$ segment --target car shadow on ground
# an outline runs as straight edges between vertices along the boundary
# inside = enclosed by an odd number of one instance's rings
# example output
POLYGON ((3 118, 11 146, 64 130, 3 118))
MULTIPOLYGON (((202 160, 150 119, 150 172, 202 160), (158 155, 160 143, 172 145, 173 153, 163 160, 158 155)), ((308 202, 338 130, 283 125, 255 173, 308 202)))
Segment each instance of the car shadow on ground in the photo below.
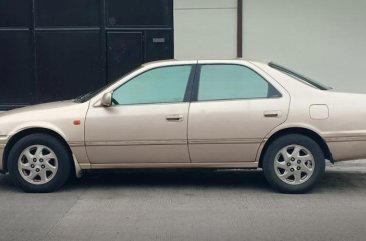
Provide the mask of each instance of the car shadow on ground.
MULTIPOLYGON (((179 188, 189 187, 194 188, 236 189, 241 189, 244 191, 256 191, 273 192, 270 186, 267 182, 261 170, 130 170, 114 171, 99 171, 85 174, 81 179, 74 179, 66 184, 61 191, 74 191, 87 189, 122 188, 170 188, 174 187, 179 188)), ((323 179, 311 193, 327 191, 352 191, 363 190, 366 185, 366 173, 350 171, 328 171, 323 179)), ((13 192, 19 191, 12 183, 9 175, 0 175, 0 192, 6 191, 13 192)))
POLYGON ((133 171, 105 172, 94 173, 86 175, 84 179, 77 180, 82 185, 105 187, 107 186, 112 187, 159 187, 163 188, 178 187, 217 188, 234 188, 257 189, 264 189, 266 190, 270 188, 265 179, 262 172, 257 170, 176 170, 135 170, 133 171))

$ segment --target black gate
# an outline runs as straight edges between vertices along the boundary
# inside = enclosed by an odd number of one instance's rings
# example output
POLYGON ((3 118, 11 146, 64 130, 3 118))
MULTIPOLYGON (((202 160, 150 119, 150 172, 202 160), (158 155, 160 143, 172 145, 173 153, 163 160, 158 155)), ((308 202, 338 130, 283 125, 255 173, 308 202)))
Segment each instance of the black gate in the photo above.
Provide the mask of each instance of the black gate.
POLYGON ((173 4, 171 0, 34 0, 0 0, 0 109, 7 109, 37 103, 72 98, 102 86, 145 62, 173 58, 173 4))

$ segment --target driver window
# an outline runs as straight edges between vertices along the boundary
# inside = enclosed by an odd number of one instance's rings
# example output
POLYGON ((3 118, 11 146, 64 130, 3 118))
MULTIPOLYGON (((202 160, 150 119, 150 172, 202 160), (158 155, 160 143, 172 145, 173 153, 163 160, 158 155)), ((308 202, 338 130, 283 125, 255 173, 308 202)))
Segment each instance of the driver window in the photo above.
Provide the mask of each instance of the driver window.
POLYGON ((124 105, 143 104, 166 103, 172 103, 183 102, 192 66, 190 65, 184 65, 180 66, 173 66, 161 67, 149 70, 133 78, 115 90, 112 95, 113 101, 113 105, 124 105))

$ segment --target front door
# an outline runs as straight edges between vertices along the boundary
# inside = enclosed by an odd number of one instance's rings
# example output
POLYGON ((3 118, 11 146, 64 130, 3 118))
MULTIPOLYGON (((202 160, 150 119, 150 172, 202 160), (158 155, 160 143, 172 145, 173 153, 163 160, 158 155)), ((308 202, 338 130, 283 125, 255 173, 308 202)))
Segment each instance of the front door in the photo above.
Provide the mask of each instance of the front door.
POLYGON ((187 144, 187 127, 189 103, 187 99, 187 93, 189 89, 192 69, 192 65, 160 67, 148 70, 126 82, 113 91, 113 107, 90 107, 87 116, 85 133, 86 146, 89 159, 92 164, 103 164, 108 165, 125 164, 154 163, 190 163, 187 144))
POLYGON ((213 163, 224 162, 228 163, 247 162, 254 162, 259 146, 267 134, 274 128, 285 121, 287 116, 289 105, 289 97, 286 91, 276 83, 268 81, 269 76, 264 77, 249 67, 238 64, 223 64, 213 63, 209 62, 201 62, 198 68, 194 91, 195 95, 190 106, 188 134, 189 144, 189 150, 192 163, 213 163))

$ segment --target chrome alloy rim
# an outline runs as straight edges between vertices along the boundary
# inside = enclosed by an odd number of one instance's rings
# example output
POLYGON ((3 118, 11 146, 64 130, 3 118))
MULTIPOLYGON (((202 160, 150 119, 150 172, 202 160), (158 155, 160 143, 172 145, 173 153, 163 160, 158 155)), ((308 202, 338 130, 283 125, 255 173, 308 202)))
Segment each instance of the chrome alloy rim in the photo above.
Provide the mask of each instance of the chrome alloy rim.
POLYGON ((277 154, 275 158, 274 165, 276 175, 280 178, 280 180, 288 184, 294 185, 298 185, 308 181, 314 172, 315 164, 314 158, 310 151, 306 148, 300 145, 290 145, 281 149, 277 154))
POLYGON ((58 160, 56 154, 49 147, 42 145, 33 145, 26 148, 20 155, 18 162, 18 170, 23 179, 32 184, 41 185, 47 183, 52 180, 55 176, 57 172, 58 168, 58 160))

